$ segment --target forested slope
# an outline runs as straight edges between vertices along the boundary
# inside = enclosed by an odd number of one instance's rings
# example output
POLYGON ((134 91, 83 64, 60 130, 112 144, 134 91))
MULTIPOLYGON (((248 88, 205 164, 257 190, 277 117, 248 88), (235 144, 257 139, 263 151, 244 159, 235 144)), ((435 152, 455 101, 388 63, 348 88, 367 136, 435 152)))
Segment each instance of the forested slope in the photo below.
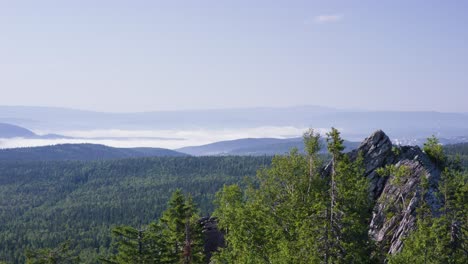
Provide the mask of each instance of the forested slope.
POLYGON ((166 156, 170 157, 187 156, 186 154, 167 149, 159 148, 117 148, 96 144, 59 144, 59 145, 5 149, 0 149, 0 162, 11 161, 43 161, 66 160, 79 160, 83 161, 96 160, 105 160, 144 157, 155 157, 166 156))
POLYGON ((444 146, 444 151, 446 152, 448 156, 454 159, 459 159, 462 166, 466 169, 468 169, 468 143, 461 143, 457 144, 453 144, 444 146))
POLYGON ((158 218, 164 209, 172 192, 178 188, 192 195, 204 215, 213 210, 212 202, 214 195, 223 185, 241 182, 245 176, 253 176, 259 168, 270 165, 271 157, 161 157, 88 162, 73 161, 49 162, 16 162, 0 164, 0 242, 0 261, 4 260, 8 263, 24 263, 24 251, 28 248, 54 247, 65 240, 70 240, 73 248, 80 252, 83 261, 96 260, 99 251, 103 254, 111 243, 110 232, 112 226, 121 225, 143 226, 158 218))

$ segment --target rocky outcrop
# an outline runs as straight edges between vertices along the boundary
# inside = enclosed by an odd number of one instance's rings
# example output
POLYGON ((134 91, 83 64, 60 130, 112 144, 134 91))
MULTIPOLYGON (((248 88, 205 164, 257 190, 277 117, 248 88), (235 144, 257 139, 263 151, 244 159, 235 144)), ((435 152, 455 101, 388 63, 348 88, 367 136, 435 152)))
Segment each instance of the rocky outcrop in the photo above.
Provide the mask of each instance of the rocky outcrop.
MULTIPOLYGON (((439 169, 418 146, 395 146, 384 132, 379 130, 364 140, 358 148, 348 154, 353 161, 358 155, 362 155, 365 168, 365 176, 370 180, 370 195, 375 202, 369 227, 369 235, 378 245, 383 254, 396 254, 402 249, 402 241, 416 225, 417 209, 424 200, 434 215, 438 213, 442 203, 436 194, 441 173, 439 169), (377 172, 379 168, 384 168, 390 166, 401 169, 399 175, 379 175, 377 172), (422 185, 423 178, 426 186, 423 192, 422 185)), ((224 244, 223 234, 217 229, 215 218, 207 218, 203 220, 207 244, 206 252, 210 254, 224 244)), ((331 170, 330 162, 323 170, 323 175, 329 174, 331 170)))
POLYGON ((369 234, 377 243, 383 252, 393 254, 399 252, 402 247, 402 240, 416 225, 416 210, 424 200, 434 214, 438 212, 442 202, 437 198, 437 188, 440 177, 440 171, 421 149, 416 146, 393 146, 387 135, 382 131, 377 131, 363 141, 359 148, 349 154, 352 158, 356 158, 359 152, 363 155, 365 167, 365 175, 370 181, 371 185, 370 192, 375 202, 369 229, 369 234), (391 165, 398 169, 401 173, 382 176, 377 173, 377 168, 382 168, 391 165), (421 183, 424 177, 427 181, 427 191, 423 192, 421 183))
POLYGON ((387 179, 378 175, 376 170, 389 164, 394 163, 395 159, 396 159, 391 140, 388 137, 383 131, 380 130, 375 132, 369 137, 362 142, 358 149, 353 151, 349 155, 355 160, 359 152, 364 157, 365 172, 365 176, 369 179, 371 184, 370 191, 373 198, 375 199, 381 194, 387 180, 387 179))

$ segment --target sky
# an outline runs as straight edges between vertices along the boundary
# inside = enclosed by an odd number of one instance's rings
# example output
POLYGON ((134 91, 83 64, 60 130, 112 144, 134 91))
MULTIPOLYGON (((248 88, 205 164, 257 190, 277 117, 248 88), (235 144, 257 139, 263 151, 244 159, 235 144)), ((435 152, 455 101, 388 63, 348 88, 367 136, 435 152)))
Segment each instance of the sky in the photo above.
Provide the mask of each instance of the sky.
POLYGON ((0 0, 0 105, 52 106, 111 112, 128 112, 249 107, 279 107, 301 105, 318 105, 348 109, 468 112, 468 44, 468 1, 310 1, 238 0, 186 1, 98 0, 62 1, 40 0, 0 0))

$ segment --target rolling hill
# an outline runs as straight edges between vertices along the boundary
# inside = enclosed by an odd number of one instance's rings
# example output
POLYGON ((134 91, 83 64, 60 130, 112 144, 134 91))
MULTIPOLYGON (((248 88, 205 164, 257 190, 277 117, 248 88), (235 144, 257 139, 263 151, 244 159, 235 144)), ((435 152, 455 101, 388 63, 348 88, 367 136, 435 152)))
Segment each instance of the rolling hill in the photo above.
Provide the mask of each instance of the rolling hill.
MULTIPOLYGON (((303 143, 303 139, 299 137, 297 138, 289 138, 285 139, 271 138, 250 138, 216 142, 214 143, 198 146, 194 146, 177 149, 177 151, 196 156, 227 155, 239 155, 243 156, 248 155, 254 156, 267 155, 279 155, 288 153, 293 148, 298 148, 300 152, 304 153, 303 143)), ((345 141, 344 143, 347 151, 353 150, 359 146, 358 142, 345 141)), ((323 140, 322 145, 324 154, 326 151, 326 144, 323 140)))
POLYGON ((56 134, 51 134, 39 135, 30 130, 23 127, 6 123, 0 123, 0 138, 8 138, 6 139, 15 138, 37 139, 71 139, 71 137, 68 137, 56 134))
POLYGON ((187 156, 189 155, 168 149, 158 148, 115 148, 102 145, 92 144, 63 144, 59 145, 38 147, 5 149, 0 150, 0 161, 41 161, 64 160, 79 160, 83 161, 92 160, 104 160, 128 158, 147 157, 160 157, 165 156, 172 157, 187 156))
POLYGON ((22 127, 5 123, 0 123, 0 138, 13 138, 17 137, 30 138, 37 137, 37 135, 33 132, 29 130, 22 127))

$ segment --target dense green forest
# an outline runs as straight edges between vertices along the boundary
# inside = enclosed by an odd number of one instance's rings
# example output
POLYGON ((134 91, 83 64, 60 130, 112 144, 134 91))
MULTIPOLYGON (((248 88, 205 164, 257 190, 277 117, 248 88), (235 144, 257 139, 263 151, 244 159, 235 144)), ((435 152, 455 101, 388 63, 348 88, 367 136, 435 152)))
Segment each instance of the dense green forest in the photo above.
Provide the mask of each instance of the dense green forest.
POLYGON ((452 159, 459 159, 461 164, 464 168, 468 169, 468 143, 458 143, 460 144, 456 144, 448 145, 444 146, 444 150, 448 157, 452 159))
POLYGON ((194 202, 199 205, 202 216, 214 210, 213 202, 214 195, 223 185, 241 182, 244 177, 252 177, 259 168, 270 165, 271 157, 160 157, 88 162, 71 161, 37 162, 6 162, 0 164, 0 259, 12 263, 25 263, 24 253, 26 249, 54 247, 65 241, 69 241, 70 247, 80 253, 82 262, 94 263, 99 254, 106 254, 111 242, 111 228, 117 225, 143 226, 160 217, 172 193, 179 188, 185 193, 189 193, 193 196, 194 202))
MULTIPOLYGON (((362 160, 351 161, 343 153, 343 142, 336 130, 328 136, 327 147, 331 156, 319 156, 319 138, 313 131, 306 135, 305 148, 308 154, 303 155, 293 150, 289 155, 273 157, 169 157, 128 159, 105 161, 1 162, 0 170, 0 263, 24 263, 28 255, 30 263, 177 263, 182 261, 186 253, 186 230, 191 230, 190 255, 193 263, 203 263, 196 218, 213 213, 219 220, 219 226, 226 234, 227 248, 214 255, 213 261, 220 263, 371 263, 386 257, 376 253, 375 245, 367 238, 367 227, 372 203, 366 194, 368 183, 362 176, 362 160), (334 165, 329 178, 319 178, 321 166, 330 159, 334 165), (52 257, 57 258, 58 262, 39 262, 52 257)), ((440 165, 446 168, 441 183, 449 203, 444 208, 444 218, 431 218, 423 206, 419 213, 426 214, 423 221, 418 221, 418 228, 406 242, 411 246, 395 257, 388 259, 393 263, 421 262, 413 256, 440 257, 434 263, 442 263, 449 252, 453 263, 462 263, 466 258, 459 249, 467 244, 452 243, 447 228, 452 227, 466 228, 466 173, 462 173, 454 160, 466 160, 468 145, 447 146, 443 151, 439 145, 434 143, 425 147, 425 151, 437 160, 444 160, 440 165), (425 248, 431 249, 431 256, 426 253, 425 248)))

